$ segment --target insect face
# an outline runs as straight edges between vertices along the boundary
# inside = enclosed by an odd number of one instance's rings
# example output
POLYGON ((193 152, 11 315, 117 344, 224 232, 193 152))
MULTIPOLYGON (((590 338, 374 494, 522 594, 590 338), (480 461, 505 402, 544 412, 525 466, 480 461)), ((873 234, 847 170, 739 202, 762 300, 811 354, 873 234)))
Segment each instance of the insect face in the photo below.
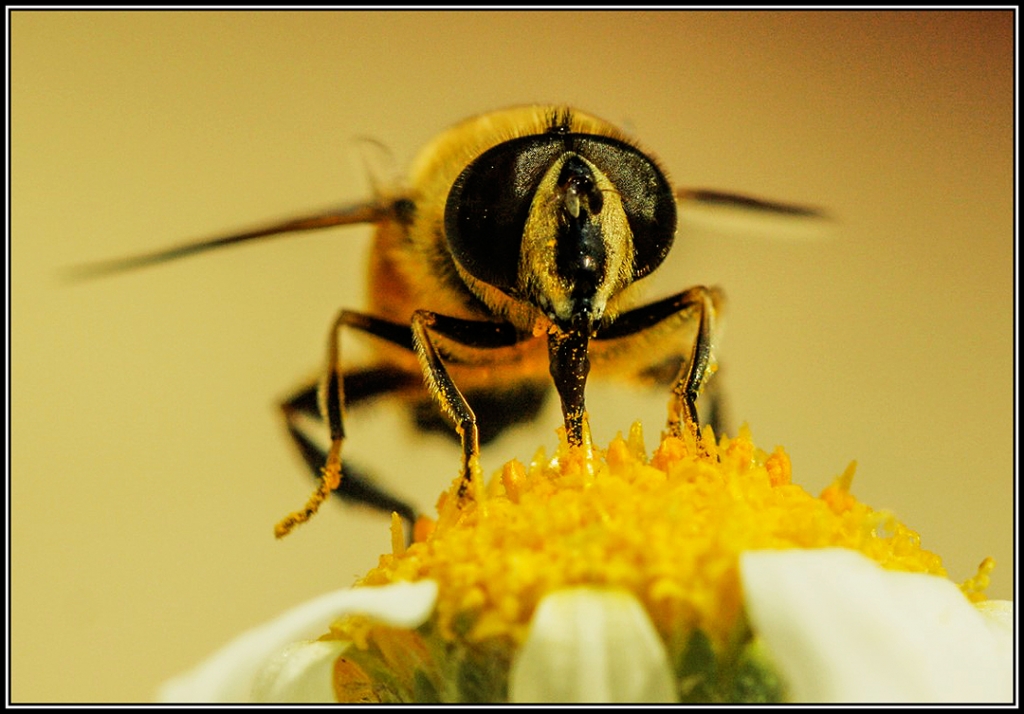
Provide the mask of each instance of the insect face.
MULTIPOLYGON (((484 152, 460 173, 447 196, 444 220, 445 238, 463 281, 482 299, 494 294, 479 284, 497 288, 505 297, 531 304, 560 329, 593 329, 604 316, 609 302, 635 280, 651 272, 663 260, 672 243, 675 231, 675 198, 663 173, 649 157, 615 136, 583 134, 564 123, 551 126, 545 132, 503 142, 484 152)), ((502 299, 491 299, 491 307, 500 312, 502 299)))

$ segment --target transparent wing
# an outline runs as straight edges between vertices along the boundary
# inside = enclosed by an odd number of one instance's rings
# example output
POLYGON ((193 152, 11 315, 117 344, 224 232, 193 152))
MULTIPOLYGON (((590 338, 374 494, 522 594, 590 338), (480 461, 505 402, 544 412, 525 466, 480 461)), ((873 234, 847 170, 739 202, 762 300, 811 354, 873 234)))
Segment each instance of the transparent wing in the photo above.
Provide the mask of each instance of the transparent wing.
POLYGON ((337 226, 379 222, 385 218, 396 217, 402 210, 402 200, 388 202, 378 201, 355 204, 293 219, 267 224, 248 231, 234 233, 219 237, 207 238, 152 252, 73 266, 63 271, 64 278, 74 281, 95 278, 159 264, 236 244, 279 235, 291 234, 337 226))
POLYGON ((836 220, 825 211, 817 207, 788 203, 714 190, 681 188, 676 190, 680 235, 685 235, 689 231, 709 231, 724 236, 761 237, 777 240, 815 240, 826 239, 834 235, 836 220))

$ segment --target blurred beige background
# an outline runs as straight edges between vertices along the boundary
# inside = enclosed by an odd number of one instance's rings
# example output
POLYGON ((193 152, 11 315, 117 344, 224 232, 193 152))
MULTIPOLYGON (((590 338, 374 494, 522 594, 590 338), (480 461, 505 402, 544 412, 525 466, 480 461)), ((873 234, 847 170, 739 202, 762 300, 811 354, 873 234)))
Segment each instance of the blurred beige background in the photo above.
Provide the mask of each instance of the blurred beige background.
MULTIPOLYGON (((240 248, 83 285, 64 286, 55 278, 61 266, 144 251, 366 196, 369 184, 352 151, 352 138, 369 135, 386 142, 403 168, 433 135, 470 114, 523 102, 567 102, 629 127, 683 185, 720 188, 826 207, 840 219, 831 241, 777 241, 736 232, 682 233, 663 279, 676 289, 699 282, 722 284, 731 300, 722 351, 733 414, 765 449, 786 445, 797 482, 816 494, 856 458, 855 495, 876 508, 890 508, 919 532, 958 582, 970 576, 985 555, 998 558, 990 596, 1013 597, 1013 16, 1008 12, 946 13, 345 13, 14 13, 10 16, 12 177, 11 690, 15 702, 148 701, 160 681, 193 664, 232 636, 313 595, 350 584, 388 547, 387 519, 335 505, 282 543, 271 536, 277 518, 304 502, 311 484, 286 440, 274 404, 321 363, 328 323, 339 306, 359 307, 368 230, 356 227, 240 248)), ((427 509, 457 470, 457 451, 439 437, 417 438, 393 408, 352 414, 347 453, 373 463, 383 479, 427 509), (372 453, 394 431, 399 445, 372 453)), ((590 406, 596 439, 603 442, 643 415, 650 444, 660 427, 665 397, 595 386, 590 406)), ((492 445, 484 455, 488 468, 554 443, 559 418, 554 403, 540 424, 492 445)))

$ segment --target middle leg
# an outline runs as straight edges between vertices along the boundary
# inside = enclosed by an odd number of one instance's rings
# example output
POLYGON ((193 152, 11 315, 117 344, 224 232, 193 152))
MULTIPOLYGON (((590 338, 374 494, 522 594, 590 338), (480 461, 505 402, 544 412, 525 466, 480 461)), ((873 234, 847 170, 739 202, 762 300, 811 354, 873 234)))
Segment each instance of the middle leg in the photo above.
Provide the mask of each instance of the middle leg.
MULTIPOLYGON (((319 384, 314 382, 303 386, 280 404, 290 438, 315 478, 319 478, 327 458, 327 451, 316 443, 309 432, 309 420, 322 423, 322 414, 318 400, 319 384)), ((417 375, 384 364, 346 372, 343 377, 347 406, 353 406, 379 396, 385 396, 420 387, 423 380, 417 375)), ((417 516, 415 510, 405 501, 374 484, 373 479, 356 469, 346 460, 342 465, 342 478, 335 493, 344 500, 368 506, 386 513, 397 512, 411 528, 417 516)))
MULTIPOLYGON (((282 406, 288 420, 289 432, 307 463, 319 460, 319 486, 301 510, 293 512, 280 521, 275 528, 275 535, 280 538, 286 535, 296 526, 310 519, 330 493, 340 487, 342 480, 341 448, 345 436, 343 418, 345 399, 340 349, 340 334, 342 327, 350 327, 412 351, 412 337, 410 327, 350 310, 341 310, 333 323, 328 342, 328 370, 317 400, 311 389, 301 390, 282 406), (302 413, 311 414, 315 403, 321 419, 327 423, 330 435, 330 447, 322 459, 317 453, 319 449, 298 429, 297 415, 302 413)), ((363 399, 395 388, 394 374, 363 372, 364 392, 353 395, 363 399)))

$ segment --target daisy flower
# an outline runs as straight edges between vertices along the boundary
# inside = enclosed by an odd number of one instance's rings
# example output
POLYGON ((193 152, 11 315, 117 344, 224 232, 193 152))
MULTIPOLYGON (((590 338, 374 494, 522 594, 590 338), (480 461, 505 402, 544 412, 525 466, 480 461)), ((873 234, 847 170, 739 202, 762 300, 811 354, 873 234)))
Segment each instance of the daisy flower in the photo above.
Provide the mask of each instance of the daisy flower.
POLYGON ((393 516, 391 551, 353 587, 323 596, 245 634, 192 671, 167 682, 158 695, 164 701, 511 702, 1011 702, 1014 695, 1012 603, 985 599, 992 559, 983 560, 976 576, 958 586, 948 579, 939 556, 922 548, 919 536, 891 513, 864 506, 850 493, 853 465, 816 498, 792 482, 790 460, 780 447, 769 454, 755 447, 747 429, 734 438, 665 436, 649 457, 638 423, 606 447, 569 448, 563 437, 554 456, 539 451, 529 466, 512 460, 485 483, 478 478, 466 498, 458 498, 459 479, 438 499, 436 520, 421 519, 407 547, 398 515, 393 516))

